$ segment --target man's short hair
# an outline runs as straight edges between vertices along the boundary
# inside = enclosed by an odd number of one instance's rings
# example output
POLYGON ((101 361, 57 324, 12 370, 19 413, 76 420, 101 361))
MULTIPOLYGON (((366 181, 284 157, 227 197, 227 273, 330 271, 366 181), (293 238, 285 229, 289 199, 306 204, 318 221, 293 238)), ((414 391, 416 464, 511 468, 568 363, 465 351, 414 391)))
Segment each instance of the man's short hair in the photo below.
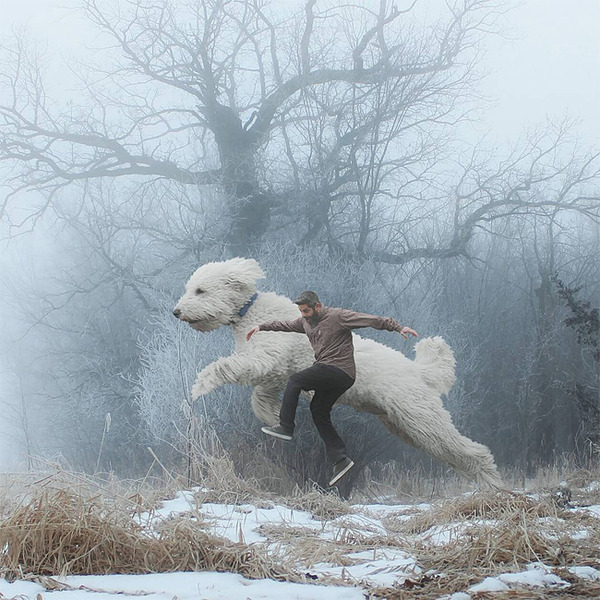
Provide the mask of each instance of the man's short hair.
POLYGON ((315 292, 310 290, 307 290, 302 292, 299 296, 294 302, 297 305, 306 305, 312 308, 315 308, 316 304, 320 302, 318 296, 315 292))

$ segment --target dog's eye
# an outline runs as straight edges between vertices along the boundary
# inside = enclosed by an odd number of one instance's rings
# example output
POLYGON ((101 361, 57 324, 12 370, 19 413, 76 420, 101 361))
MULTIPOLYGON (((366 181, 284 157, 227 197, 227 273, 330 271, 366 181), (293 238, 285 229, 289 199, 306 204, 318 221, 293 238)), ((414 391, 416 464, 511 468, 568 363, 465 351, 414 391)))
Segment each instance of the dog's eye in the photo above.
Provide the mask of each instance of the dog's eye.
POLYGON ((196 295, 199 295, 204 293, 204 290, 200 288, 197 288, 195 291, 196 295))

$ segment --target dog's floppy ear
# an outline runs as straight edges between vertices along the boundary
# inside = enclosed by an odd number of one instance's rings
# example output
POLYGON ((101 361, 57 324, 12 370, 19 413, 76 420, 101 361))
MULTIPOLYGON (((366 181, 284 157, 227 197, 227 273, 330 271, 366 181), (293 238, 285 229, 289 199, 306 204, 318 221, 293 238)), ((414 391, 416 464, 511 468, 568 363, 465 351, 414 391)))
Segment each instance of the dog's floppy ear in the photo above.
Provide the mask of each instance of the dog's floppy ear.
POLYGON ((229 268, 227 283, 242 287, 255 287, 257 280, 267 277, 256 260, 245 258, 237 257, 227 261, 229 268))

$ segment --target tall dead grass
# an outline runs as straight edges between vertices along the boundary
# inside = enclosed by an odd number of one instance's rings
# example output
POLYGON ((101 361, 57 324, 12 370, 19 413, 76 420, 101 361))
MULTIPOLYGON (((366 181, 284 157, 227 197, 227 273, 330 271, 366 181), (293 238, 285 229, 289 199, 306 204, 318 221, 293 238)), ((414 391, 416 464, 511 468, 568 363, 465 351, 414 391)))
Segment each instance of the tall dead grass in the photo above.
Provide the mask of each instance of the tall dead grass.
POLYGON ((402 521, 394 527, 394 516, 385 520, 386 526, 392 529, 409 534, 416 534, 424 532, 436 525, 457 521, 489 519, 500 520, 511 517, 516 514, 525 516, 529 519, 537 519, 541 517, 557 516, 557 507, 545 502, 534 500, 522 494, 506 492, 477 493, 440 502, 427 511, 416 515, 407 521, 402 521))
POLYGON ((592 519, 582 513, 574 513, 559 508, 550 501, 533 499, 522 494, 505 492, 501 493, 476 494, 442 503, 426 513, 414 517, 402 523, 385 522, 388 528, 410 535, 422 533, 438 525, 459 522, 466 526, 456 540, 449 544, 434 546, 429 554, 423 550, 420 558, 435 564, 437 569, 451 566, 456 569, 471 569, 475 568, 492 569, 509 565, 522 566, 534 561, 540 561, 550 565, 576 564, 579 560, 600 559, 600 546, 590 555, 588 547, 581 553, 582 548, 588 546, 587 539, 594 545, 600 538, 600 526, 597 519, 592 519), (573 540, 571 533, 586 530, 587 537, 583 540, 573 540), (553 533, 549 536, 546 518, 551 520, 553 533))
POLYGON ((351 506, 336 493, 332 491, 324 491, 314 488, 306 491, 296 487, 291 498, 287 499, 287 503, 291 508, 298 509, 308 512, 316 519, 321 520, 327 520, 336 518, 353 512, 351 506))
MULTIPOLYGON (((536 560, 559 569, 571 565, 600 566, 600 520, 582 512, 562 509, 552 502, 549 494, 531 497, 523 493, 476 493, 434 503, 429 510, 402 508, 382 519, 387 535, 337 518, 355 512, 354 508, 334 494, 315 488, 293 490, 285 499, 265 492, 255 480, 240 477, 227 456, 205 457, 194 494, 197 506, 185 515, 161 521, 154 532, 140 526, 135 515, 155 509, 158 503, 186 487, 186 483, 170 475, 168 481, 147 481, 123 482, 109 477, 92 479, 80 474, 63 472, 19 480, 21 504, 15 505, 16 489, 11 483, 7 489, 12 500, 9 510, 0 510, 0 577, 22 578, 27 574, 46 576, 73 574, 140 573, 186 570, 213 570, 239 573, 247 577, 302 581, 299 574, 317 563, 351 564, 353 552, 386 546, 395 547, 415 556, 425 575, 410 577, 404 585, 393 589, 369 591, 371 598, 432 598, 466 589, 488 575, 517 570, 536 560), (277 561, 260 545, 237 544, 209 534, 201 519, 202 502, 251 503, 257 506, 279 502, 311 513, 318 521, 338 519, 339 531, 332 540, 323 540, 313 529, 281 524, 263 525, 260 533, 279 546, 277 561), (436 543, 433 531, 456 524, 458 533, 447 543, 436 543)), ((599 479, 592 473, 579 471, 569 480, 588 487, 589 503, 599 503, 600 491, 588 483, 599 479)), ((562 597, 598 598, 598 585, 585 585, 573 577, 572 590, 578 590, 579 597, 565 592, 562 597)), ((512 598, 538 598, 537 591, 528 597, 515 589, 512 598)))
MULTIPOLYGON (((583 513, 560 509, 550 500, 537 500, 518 493, 499 492, 475 494, 439 503, 430 510, 406 520, 392 515, 384 520, 385 528, 399 537, 418 535, 454 523, 460 524, 461 528, 449 543, 429 542, 422 536, 423 541, 413 546, 412 551, 425 573, 437 572, 436 578, 425 575, 408 582, 402 589, 373 590, 373 597, 394 600, 417 597, 431 599, 466 589, 486 577, 509 571, 522 570, 533 562, 540 562, 555 568, 563 579, 572 583, 571 587, 558 590, 512 590, 501 597, 537 599, 542 598, 598 598, 599 584, 581 581, 563 568, 572 565, 600 566, 600 520, 583 513), (584 538, 573 534, 585 532, 584 538)), ((488 597, 482 593, 476 597, 488 597)))
POLYGON ((28 573, 40 575, 95 574, 123 573, 132 574, 186 570, 199 571, 205 570, 235 572, 251 578, 267 578, 292 581, 300 580, 298 575, 278 564, 258 549, 235 543, 210 535, 196 522, 186 519, 175 519, 164 522, 155 534, 149 534, 128 514, 109 505, 100 497, 90 498, 63 490, 47 491, 17 510, 0 524, 0 546, 3 550, 0 575, 6 578, 16 578, 28 573))

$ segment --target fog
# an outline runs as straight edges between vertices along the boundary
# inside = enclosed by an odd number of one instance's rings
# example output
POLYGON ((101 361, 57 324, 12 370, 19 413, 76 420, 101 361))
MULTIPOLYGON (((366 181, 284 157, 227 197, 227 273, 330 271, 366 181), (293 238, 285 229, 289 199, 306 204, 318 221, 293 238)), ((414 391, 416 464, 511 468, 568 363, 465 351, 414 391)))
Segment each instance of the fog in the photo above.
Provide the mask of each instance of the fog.
MULTIPOLYGON (((81 3, 33 0, 2 3, 0 58, 0 194, 2 198, 0 257, 0 470, 34 468, 33 457, 91 471, 112 470, 134 476, 151 462, 144 449, 151 444, 171 466, 181 460, 181 396, 193 381, 195 366, 230 351, 232 343, 227 330, 201 335, 179 328, 169 311, 197 264, 244 254, 258 259, 268 276, 259 288, 293 296, 301 286, 319 289, 328 303, 401 319, 428 335, 443 335, 457 353, 458 383, 446 401, 460 430, 489 446, 502 466, 532 469, 567 456, 583 462, 598 452, 600 410, 598 344, 593 308, 599 305, 600 4, 595 0, 529 0, 520 4, 468 0, 464 18, 449 13, 444 2, 428 0, 369 35, 381 3, 351 18, 339 2, 317 2, 313 11, 323 10, 303 47, 304 3, 290 0, 268 14, 276 29, 277 57, 266 21, 255 15, 248 23, 254 33, 239 33, 229 11, 240 9, 223 2, 223 28, 213 38, 201 70, 185 51, 201 34, 192 32, 195 16, 182 6, 157 26, 157 13, 125 25, 129 3, 105 2, 86 15, 81 3), (269 92, 287 77, 325 67, 355 69, 357 77, 306 85, 278 105, 266 128, 253 130, 269 92), (403 73, 418 65, 428 76, 394 74, 395 44, 408 56, 403 73), (97 25, 125 18, 112 32, 132 36, 120 45, 97 25), (390 70, 384 81, 360 80, 359 59, 365 70, 390 70), (456 43, 456 56, 441 41, 444 33, 456 43), (186 355, 186 383, 181 388, 181 355, 186 355), (162 407, 149 415, 148 404, 162 407)), ((247 389, 217 391, 202 416, 234 456, 256 443, 257 419, 250 413, 247 389)), ((419 461, 395 441, 380 459, 419 461)), ((365 425, 357 415, 342 413, 349 435, 365 425)), ((413 355, 399 340, 370 333, 375 338, 413 355)), ((369 443, 356 441, 356 452, 368 455, 369 443)), ((382 426, 367 421, 375 437, 382 426)))
MULTIPOLYGON (((537 125, 547 117, 569 116, 579 122, 578 133, 590 143, 600 143, 600 120, 597 115, 597 108, 600 104, 600 43, 597 38, 600 22, 600 6, 596 0, 580 0, 574 5, 556 0, 527 0, 527 2, 508 2, 501 5, 507 11, 498 23, 499 36, 491 36, 486 40, 484 65, 487 76, 480 88, 489 101, 476 124, 477 133, 496 136, 505 144, 522 134, 524 128, 537 125)), ((97 33, 77 8, 81 4, 75 1, 27 0, 22 2, 3 2, 0 29, 4 37, 13 29, 26 28, 36 40, 47 45, 52 61, 62 65, 62 59, 74 59, 88 55, 97 33)), ((55 83, 60 90, 64 81, 72 83, 71 74, 62 69, 55 83)), ((419 3, 429 12, 436 12, 442 3, 431 0, 419 3)), ((287 0, 289 7, 302 6, 302 2, 287 0)))

